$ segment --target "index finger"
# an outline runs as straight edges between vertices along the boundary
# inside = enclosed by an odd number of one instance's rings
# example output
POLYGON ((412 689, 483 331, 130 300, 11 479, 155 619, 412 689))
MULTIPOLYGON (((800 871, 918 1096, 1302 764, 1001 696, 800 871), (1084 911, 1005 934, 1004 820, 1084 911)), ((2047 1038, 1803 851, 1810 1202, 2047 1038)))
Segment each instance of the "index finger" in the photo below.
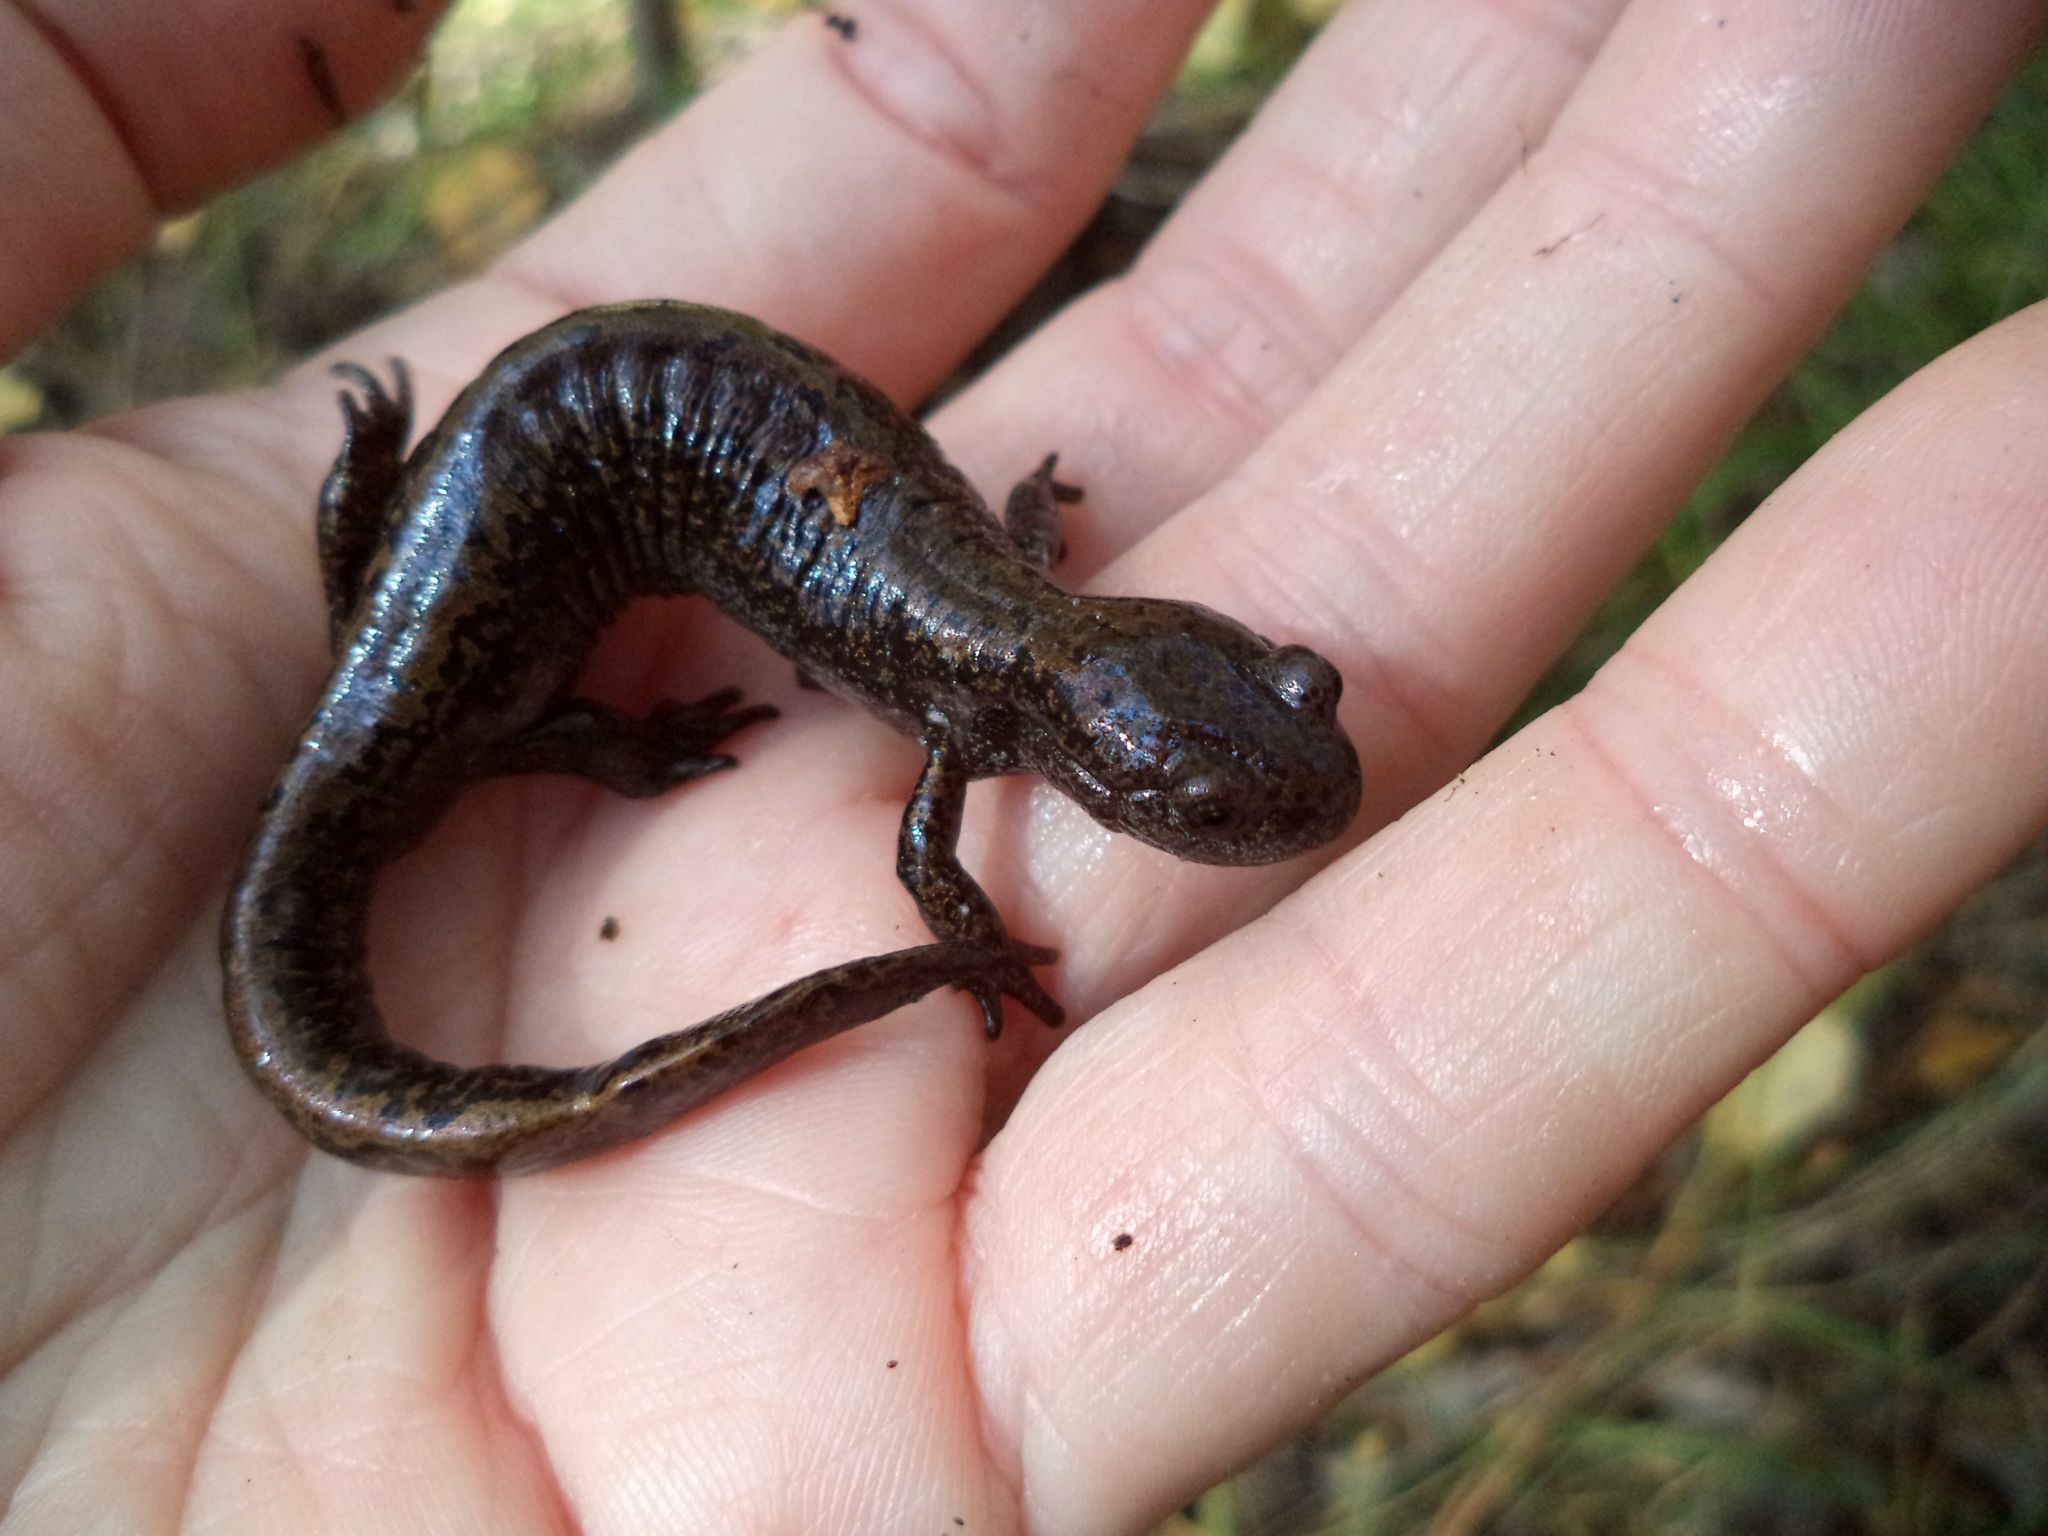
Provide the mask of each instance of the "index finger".
MULTIPOLYGON (((431 304, 441 369, 467 375, 503 344, 574 307, 656 296, 680 297, 751 313, 806 340, 904 400, 929 390, 1035 279, 1095 207, 1209 7, 1204 0, 1151 0, 1127 6, 1065 4, 1012 11, 909 0, 798 18, 747 63, 634 150, 560 216, 498 262, 486 282, 431 304)), ((383 348, 401 329, 350 344, 383 348)))

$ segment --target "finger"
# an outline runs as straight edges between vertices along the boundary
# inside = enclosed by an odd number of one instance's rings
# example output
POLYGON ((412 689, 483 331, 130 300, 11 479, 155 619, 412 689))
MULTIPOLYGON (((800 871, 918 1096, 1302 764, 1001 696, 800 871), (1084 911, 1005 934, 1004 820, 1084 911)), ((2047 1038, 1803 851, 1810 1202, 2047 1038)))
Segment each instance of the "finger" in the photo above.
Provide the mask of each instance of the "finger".
POLYGON ((851 39, 814 14, 796 19, 769 47, 628 156, 558 218, 502 260, 491 274, 361 333, 291 376, 278 406, 286 442, 302 446, 306 482, 318 475, 331 437, 328 366, 337 357, 408 356, 419 375, 426 422, 507 343, 578 306, 668 294, 755 314, 809 341, 907 401, 927 391, 1055 255, 1099 198, 1208 7, 1205 0, 1148 0, 1127 6, 1073 4, 1037 11, 1023 24, 1005 10, 911 0, 860 14, 851 39))
MULTIPOLYGON (((1367 797, 1361 832, 1399 810, 1465 763, 1625 569, 1847 291, 1974 122, 2038 25, 2038 0, 1984 5, 1962 29, 1939 0, 1892 4, 1879 27, 1863 12, 1750 4, 1709 14, 1676 0, 1644 0, 1629 11, 1545 146, 1337 369, 1231 479, 1102 575, 1111 590, 1171 592, 1209 602, 1262 632, 1323 650, 1346 676, 1345 718, 1362 754, 1367 797), (1817 177, 1816 165, 1859 165, 1857 177, 1817 177)), ((1115 993, 1272 898, 1298 868, 1214 881, 1119 846, 1106 853, 1068 810, 1042 816, 1028 883, 1098 913, 1142 901, 1147 928, 1104 947, 1067 945, 1069 987, 1092 999, 1115 993)))
POLYGON ((1208 7, 1202 0, 1147 0, 1141 4, 1066 3, 1030 11, 905 0, 854 8, 851 36, 814 14, 800 19, 762 54, 631 155, 568 212, 501 264, 501 273, 554 295, 566 306, 671 293, 760 315, 820 346, 905 398, 924 392, 993 323, 1060 250, 1099 200, 1208 7))
POLYGON ((1445 7, 1436 0, 1387 0, 1342 9, 1227 154, 1207 173, 1124 279, 1104 286, 1059 316, 939 417, 937 427, 984 487, 1004 485, 1053 448, 1088 491, 1087 509, 1068 519, 1070 577, 1086 573, 1214 483, 1296 405, 1542 137, 1598 47, 1623 0, 1566 0, 1546 5, 1445 7))
POLYGON ((140 246, 160 217, 327 136, 341 122, 380 98, 411 65, 446 0, 392 1, 360 8, 345 25, 317 1, 188 0, 163 6, 59 2, 0 9, 0 204, 11 212, 0 224, 0 359, 8 356, 99 274, 140 246))
POLYGON ((1657 1149, 1849 980, 1911 941, 2048 819, 2048 523, 2047 308, 2036 308, 1923 373, 1828 448, 1657 614, 1580 699, 1548 715, 1263 921, 1160 981, 1056 1057, 989 1153, 967 1221, 972 1331, 995 1428, 1037 1529, 1128 1529, 1332 1401, 1360 1377, 1520 1275, 1613 1197, 1657 1149))
POLYGON ((1632 563, 1736 430, 1821 327, 1967 135, 2041 23, 2039 0, 1998 0, 1960 29, 1941 0, 1901 0, 1878 27, 1866 13, 1751 4, 1711 14, 1677 0, 1633 6, 1544 148, 1318 392, 1215 494, 1114 574, 1120 584, 1194 568, 1223 607, 1330 648, 1352 685, 1350 703, 1376 763, 1382 808, 1404 805, 1470 754, 1632 563), (1814 166, 1852 159, 1856 177, 1816 177, 1814 166))

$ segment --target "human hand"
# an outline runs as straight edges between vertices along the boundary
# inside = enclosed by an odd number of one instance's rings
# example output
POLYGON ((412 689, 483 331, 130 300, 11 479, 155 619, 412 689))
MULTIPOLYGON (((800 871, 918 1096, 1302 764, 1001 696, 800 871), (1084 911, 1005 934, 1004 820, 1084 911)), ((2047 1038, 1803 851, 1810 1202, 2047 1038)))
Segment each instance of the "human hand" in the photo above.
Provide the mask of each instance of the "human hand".
MULTIPOLYGON (((1054 1036, 1015 1023, 991 1054, 962 999, 942 996, 810 1052, 641 1145, 540 1178, 462 1186, 367 1175, 306 1152, 238 1075, 220 1027, 213 921, 225 875, 325 663, 309 514, 338 426, 322 362, 265 393, 164 406, 63 439, 0 440, 0 1008, 14 1070, 0 1087, 12 1517, 28 1531, 118 1520, 257 1529, 1133 1530, 1538 1261, 1826 996, 1929 924, 2048 813, 2044 488, 2047 313, 2024 314, 1907 384, 1771 500, 1590 687, 1446 787, 1840 299, 2022 53, 2040 7, 1987 0, 1964 29, 1940 0, 1848 12, 1586 0, 1567 15, 1387 0, 1346 12, 1128 278, 1071 309, 939 417, 939 435, 984 488, 1005 486, 1053 447, 1090 498, 1070 519, 1068 579, 1201 600, 1338 662, 1369 789, 1367 821, 1325 868, 1196 869, 1108 836, 1040 786, 980 786, 965 852, 1017 932, 1063 945, 1054 988, 1084 1025, 1035 1077, 1054 1036), (980 1154, 984 1118, 1031 1086, 980 1154)), ((913 399, 1003 308, 1088 208, 1165 79, 1200 7, 877 10, 850 42, 807 20, 485 277, 351 340, 340 356, 410 359, 429 415, 502 343, 580 303, 664 293, 757 312, 913 399)), ((614 697, 694 697, 735 680, 788 715, 734 743, 743 768, 650 804, 525 782, 482 789, 379 896, 377 990, 402 1036, 459 1059, 592 1060, 832 961, 920 939, 889 857, 916 750, 840 705, 795 692, 784 667, 697 604, 634 614, 596 664, 614 697)), ((13 314, 41 313, 96 244, 65 236, 9 260, 13 314)))

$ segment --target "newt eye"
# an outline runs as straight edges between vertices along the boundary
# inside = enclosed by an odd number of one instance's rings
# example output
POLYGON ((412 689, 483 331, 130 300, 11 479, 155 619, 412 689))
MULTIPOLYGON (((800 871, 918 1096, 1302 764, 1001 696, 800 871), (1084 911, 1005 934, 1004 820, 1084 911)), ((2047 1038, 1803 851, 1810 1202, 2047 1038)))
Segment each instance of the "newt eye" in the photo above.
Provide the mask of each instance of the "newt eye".
POLYGON ((1206 833, 1219 834, 1228 831, 1240 820, 1241 812, 1221 778, 1207 773, 1198 773, 1176 782, 1172 792, 1177 815, 1184 826, 1206 833))
POLYGON ((1326 718, 1333 715, 1341 692, 1342 680, 1334 666, 1306 647, 1292 645, 1278 648, 1264 662, 1265 675, 1276 693, 1290 705, 1326 718))

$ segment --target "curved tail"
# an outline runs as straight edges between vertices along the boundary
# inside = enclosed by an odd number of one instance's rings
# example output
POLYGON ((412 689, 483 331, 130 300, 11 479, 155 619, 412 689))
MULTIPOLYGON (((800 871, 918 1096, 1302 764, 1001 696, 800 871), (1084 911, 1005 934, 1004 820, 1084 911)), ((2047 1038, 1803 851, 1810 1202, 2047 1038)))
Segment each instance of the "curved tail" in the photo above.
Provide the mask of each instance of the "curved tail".
POLYGON ((813 1044, 893 1011, 943 986, 986 982, 1012 958, 970 942, 944 942, 900 950, 822 970, 689 1028, 652 1039, 605 1063, 565 1070, 515 1064, 459 1067, 391 1041, 369 993, 364 940, 369 878, 356 891, 312 890, 259 856, 231 897, 222 922, 226 1017, 237 1053, 253 1079, 309 1141, 335 1156, 385 1171, 442 1176, 474 1176, 542 1169, 602 1151, 648 1134, 726 1089, 813 1044))

